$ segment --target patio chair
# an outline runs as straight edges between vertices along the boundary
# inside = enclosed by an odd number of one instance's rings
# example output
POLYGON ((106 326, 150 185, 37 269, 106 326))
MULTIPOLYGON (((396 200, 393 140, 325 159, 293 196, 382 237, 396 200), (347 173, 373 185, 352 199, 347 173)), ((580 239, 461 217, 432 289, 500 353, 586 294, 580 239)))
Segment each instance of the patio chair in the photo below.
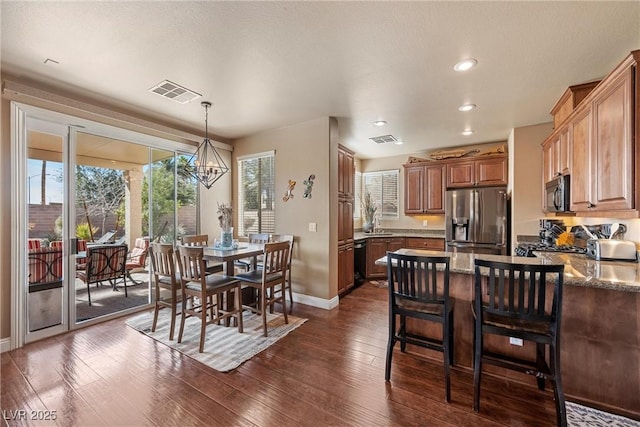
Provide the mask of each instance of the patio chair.
POLYGON ((114 291, 117 290, 116 284, 118 279, 122 278, 124 283, 125 297, 129 296, 127 293, 126 272, 125 267, 126 261, 127 249, 127 245, 100 245, 98 246, 89 246, 87 249, 87 264, 85 270, 76 271, 76 277, 86 283, 87 287, 89 306, 91 306, 90 288, 90 284, 95 283, 97 287, 105 280, 109 281, 114 291))
POLYGON ((128 253, 125 267, 126 275, 135 285, 139 285, 143 283, 142 281, 135 281, 131 275, 131 271, 137 269, 144 269, 146 265, 146 260, 149 248, 149 240, 145 238, 136 238, 136 240, 133 249, 128 253))
POLYGON ((116 232, 110 231, 105 233, 97 240, 88 244, 92 245, 98 245, 110 243, 112 242, 116 232))

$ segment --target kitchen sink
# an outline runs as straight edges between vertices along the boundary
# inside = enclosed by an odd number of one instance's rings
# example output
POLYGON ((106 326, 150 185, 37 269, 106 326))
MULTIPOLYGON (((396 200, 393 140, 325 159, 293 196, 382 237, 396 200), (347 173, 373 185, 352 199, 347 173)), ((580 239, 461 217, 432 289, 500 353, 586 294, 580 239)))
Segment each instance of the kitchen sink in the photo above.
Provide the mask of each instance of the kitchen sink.
POLYGON ((378 236, 391 236, 394 234, 390 232, 373 232, 371 233, 366 233, 367 235, 378 236))

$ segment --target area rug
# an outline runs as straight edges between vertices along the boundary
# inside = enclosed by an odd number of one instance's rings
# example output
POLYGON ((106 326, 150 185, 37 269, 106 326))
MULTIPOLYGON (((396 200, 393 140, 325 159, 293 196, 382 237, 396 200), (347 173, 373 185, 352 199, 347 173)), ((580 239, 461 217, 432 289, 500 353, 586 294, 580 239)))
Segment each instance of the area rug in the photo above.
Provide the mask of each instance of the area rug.
POLYGON ((370 283, 376 287, 381 288, 386 288, 388 287, 388 283, 387 280, 369 280, 369 284, 370 283))
POLYGON ((605 412, 592 408, 584 406, 571 402, 566 402, 567 412, 567 422, 569 426, 574 427, 640 427, 640 422, 624 417, 605 412))
POLYGON ((263 337, 262 317, 248 311, 244 312, 243 323, 243 334, 239 333, 237 327, 227 327, 220 325, 208 325, 203 353, 198 353, 200 336, 200 321, 196 318, 191 317, 186 319, 182 343, 177 343, 180 321, 180 316, 176 320, 176 327, 173 341, 169 340, 170 310, 164 309, 160 311, 156 332, 151 332, 153 317, 153 311, 143 313, 126 321, 127 325, 162 343, 219 371, 226 372, 234 369, 244 362, 267 348, 307 321, 306 319, 288 315, 288 324, 284 324, 284 316, 280 313, 267 314, 268 337, 263 337))

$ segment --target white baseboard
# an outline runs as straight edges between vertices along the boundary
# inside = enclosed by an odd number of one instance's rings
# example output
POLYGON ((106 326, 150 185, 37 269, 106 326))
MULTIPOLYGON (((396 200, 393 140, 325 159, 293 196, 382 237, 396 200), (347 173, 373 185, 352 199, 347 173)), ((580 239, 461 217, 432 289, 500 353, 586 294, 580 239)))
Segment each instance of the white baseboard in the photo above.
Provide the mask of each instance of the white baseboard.
POLYGON ((11 350, 11 339, 9 338, 3 338, 1 339, 0 340, 0 353, 6 352, 11 350))
POLYGON ((338 306, 339 302, 339 297, 337 296, 331 299, 325 299, 307 295, 295 293, 294 292, 293 297, 294 302, 303 304, 323 309, 330 310, 338 306))

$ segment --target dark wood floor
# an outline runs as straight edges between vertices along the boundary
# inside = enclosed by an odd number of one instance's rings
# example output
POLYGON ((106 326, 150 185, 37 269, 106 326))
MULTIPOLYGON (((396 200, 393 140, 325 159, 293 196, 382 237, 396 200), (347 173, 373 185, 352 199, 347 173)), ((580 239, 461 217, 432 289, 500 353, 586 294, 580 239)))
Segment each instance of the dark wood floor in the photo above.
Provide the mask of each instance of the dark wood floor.
MULTIPOLYGON (((9 422, 10 410, 54 410, 60 426, 93 426, 104 425, 135 426, 213 426, 248 425, 271 426, 379 425, 418 426, 549 426, 555 425, 555 412, 551 393, 536 391, 533 378, 525 378, 532 386, 484 376, 480 414, 472 412, 472 377, 470 372, 457 370, 452 373, 452 403, 445 403, 442 364, 396 351, 390 384, 384 382, 384 363, 387 333, 386 289, 366 283, 342 299, 338 309, 330 311, 294 304, 293 315, 307 317, 309 321, 268 349, 229 373, 220 373, 129 328, 119 319, 31 344, 1 356, 1 404, 7 425, 36 425, 33 421, 9 422)), ((55 425, 51 421, 37 425, 55 425)))

